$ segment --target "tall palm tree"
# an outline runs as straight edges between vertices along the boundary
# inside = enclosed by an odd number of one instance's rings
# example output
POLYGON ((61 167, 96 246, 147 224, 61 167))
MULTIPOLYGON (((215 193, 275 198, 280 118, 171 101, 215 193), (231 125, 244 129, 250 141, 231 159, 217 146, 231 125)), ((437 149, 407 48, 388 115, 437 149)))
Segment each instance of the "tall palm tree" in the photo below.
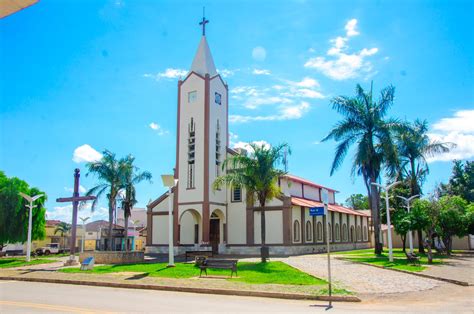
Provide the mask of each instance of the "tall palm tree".
MULTIPOLYGON (((408 127, 399 130, 395 136, 400 161, 399 164, 400 169, 399 173, 400 179, 409 181, 411 195, 423 194, 421 187, 429 171, 429 169, 426 158, 431 157, 437 154, 449 152, 450 149, 456 145, 452 143, 445 143, 429 139, 428 133, 428 124, 426 120, 421 121, 417 119, 408 127)), ((422 236, 422 229, 417 230, 418 235, 419 253, 424 252, 422 236)))
POLYGON ((70 234, 69 233, 71 229, 72 228, 70 224, 63 222, 61 222, 57 224, 54 231, 54 234, 60 233, 61 239, 63 243, 62 244, 63 249, 66 245, 64 242, 64 235, 70 234))
POLYGON ((92 203, 92 212, 96 207, 97 203, 100 198, 105 195, 108 201, 109 216, 108 241, 108 250, 112 250, 112 242, 113 236, 112 232, 113 224, 113 218, 116 211, 116 200, 119 192, 123 184, 124 173, 126 167, 123 160, 117 160, 115 154, 107 150, 103 151, 103 157, 98 161, 87 163, 88 172, 86 176, 92 174, 97 176, 101 183, 87 191, 86 196, 95 195, 96 199, 92 203))
POLYGON ((144 180, 151 182, 152 177, 151 173, 147 171, 139 172, 139 168, 133 165, 135 159, 132 155, 128 155, 123 161, 125 167, 124 168, 122 188, 125 192, 125 196, 122 200, 122 208, 124 212, 125 228, 126 235, 125 236, 125 242, 126 250, 129 251, 128 238, 128 229, 129 219, 131 215, 131 211, 133 207, 137 202, 136 197, 136 192, 135 185, 139 183, 144 180))
POLYGON ((332 99, 331 104, 336 111, 344 116, 343 120, 337 123, 323 141, 333 139, 338 143, 331 169, 331 175, 340 167, 350 147, 354 144, 356 145, 352 168, 352 175, 362 175, 368 194, 374 230, 375 246, 375 253, 379 255, 382 251, 382 244, 380 240, 380 212, 379 208, 380 192, 372 183, 380 181, 380 175, 384 168, 394 173, 397 160, 396 148, 392 138, 392 131, 402 126, 397 120, 386 119, 387 112, 393 103, 395 87, 389 86, 383 89, 378 100, 373 100, 372 86, 370 92, 365 92, 358 83, 355 97, 339 96, 332 99))
POLYGON ((283 162, 285 151, 290 152, 287 144, 283 144, 273 147, 269 147, 262 145, 250 144, 251 150, 250 154, 239 154, 231 156, 223 162, 222 169, 227 169, 227 173, 221 176, 217 177, 213 184, 213 188, 217 189, 223 185, 226 185, 232 188, 240 187, 245 189, 247 194, 247 204, 255 204, 255 196, 261 210, 261 254, 262 262, 266 262, 267 251, 268 249, 265 245, 266 226, 265 219, 265 207, 267 202, 281 195, 281 191, 278 185, 278 178, 287 173, 277 168, 278 165, 283 162))

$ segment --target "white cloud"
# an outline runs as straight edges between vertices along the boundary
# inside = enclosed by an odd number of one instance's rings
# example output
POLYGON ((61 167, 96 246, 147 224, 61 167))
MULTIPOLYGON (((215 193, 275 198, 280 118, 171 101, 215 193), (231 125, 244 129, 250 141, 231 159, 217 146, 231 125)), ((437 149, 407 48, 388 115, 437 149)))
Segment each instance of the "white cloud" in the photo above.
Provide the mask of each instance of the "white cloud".
POLYGON ((258 46, 254 48, 253 47, 252 53, 252 57, 257 61, 264 61, 266 58, 266 52, 265 48, 261 47, 262 46, 258 46))
POLYGON ((349 37, 359 35, 359 32, 356 31, 357 19, 352 19, 346 23, 345 28, 346 32, 346 36, 349 37))
MULTIPOLYGON (((80 185, 79 186, 79 193, 82 194, 86 192, 87 190, 84 186, 80 185)), ((71 192, 71 193, 75 190, 72 188, 68 187, 64 187, 64 190, 67 192, 71 192)))
POLYGON ((168 131, 163 129, 160 125, 154 122, 151 122, 149 125, 150 128, 155 131, 161 136, 169 133, 168 131))
POLYGON ((300 87, 310 88, 315 87, 320 87, 319 82, 312 78, 308 77, 304 77, 300 82, 293 82, 294 85, 300 87))
POLYGON ((257 121, 277 121, 298 119, 300 118, 309 111, 311 107, 309 103, 303 101, 297 105, 282 105, 277 108, 277 114, 267 115, 230 115, 229 120, 232 123, 245 123, 257 121))
POLYGON ((72 160, 77 163, 86 162, 94 162, 99 160, 102 158, 102 154, 97 151, 89 145, 88 144, 84 144, 84 145, 77 147, 74 151, 72 160))
POLYGON ((350 37, 360 35, 356 30, 357 20, 352 18, 345 26, 346 32, 346 37, 339 36, 330 40, 331 46, 326 53, 327 57, 323 56, 318 56, 308 59, 304 66, 308 68, 312 68, 317 70, 329 77, 336 80, 343 80, 357 77, 363 74, 372 74, 372 64, 366 59, 369 57, 374 55, 378 52, 378 48, 374 47, 369 49, 368 48, 364 48, 357 52, 349 53, 349 47, 347 44, 350 37))
POLYGON ((252 74, 257 75, 270 75, 271 73, 271 71, 266 69, 253 69, 252 74))
POLYGON ((240 70, 238 69, 233 70, 227 69, 217 69, 217 71, 221 76, 225 78, 233 76, 235 73, 236 72, 240 70))
POLYGON ((240 141, 236 143, 231 147, 234 149, 244 149, 248 152, 252 152, 253 150, 251 146, 250 147, 250 143, 261 147, 264 146, 262 147, 270 148, 271 146, 269 143, 264 140, 259 140, 261 141, 253 141, 249 143, 249 142, 240 141))
MULTIPOLYGON (((92 213, 91 208, 92 203, 88 202, 83 206, 79 208, 78 214, 78 224, 82 223, 79 218, 80 217, 90 217, 89 222, 97 220, 108 220, 108 209, 105 207, 97 207, 92 213)), ((64 206, 56 206, 51 210, 47 210, 47 220, 60 220, 64 222, 71 223, 72 221, 72 203, 64 206)))
POLYGON ((454 113, 453 117, 444 118, 433 124, 433 129, 429 136, 433 140, 440 142, 447 142, 456 144, 456 147, 452 148, 449 153, 439 154, 428 158, 428 162, 441 161, 451 161, 455 159, 460 160, 474 158, 474 110, 461 110, 454 113))
POLYGON ((171 68, 167 68, 164 72, 160 72, 156 74, 152 74, 150 73, 143 74, 143 77, 150 78, 155 80, 158 81, 163 78, 168 79, 174 79, 179 78, 185 76, 188 72, 187 70, 171 68))

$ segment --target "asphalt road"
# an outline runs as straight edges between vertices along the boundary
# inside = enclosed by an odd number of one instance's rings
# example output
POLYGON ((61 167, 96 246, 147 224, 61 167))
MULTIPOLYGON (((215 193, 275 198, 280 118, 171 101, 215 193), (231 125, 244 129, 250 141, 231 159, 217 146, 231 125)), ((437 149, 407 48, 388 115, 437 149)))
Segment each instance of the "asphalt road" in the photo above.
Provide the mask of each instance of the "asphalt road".
POLYGON ((426 296, 426 301, 420 300, 420 296, 412 295, 405 299, 401 297, 375 298, 359 303, 334 303, 334 308, 326 311, 326 302, 298 301, 262 298, 226 296, 158 291, 126 289, 55 284, 8 281, 0 281, 0 313, 102 313, 125 312, 142 312, 165 313, 177 312, 196 313, 235 313, 240 312, 251 313, 274 312, 283 313, 318 312, 357 312, 361 313, 372 312, 419 312, 431 313, 435 312, 468 313, 473 313, 474 304, 472 300, 474 287, 460 287, 451 285, 443 291, 433 291, 426 296))

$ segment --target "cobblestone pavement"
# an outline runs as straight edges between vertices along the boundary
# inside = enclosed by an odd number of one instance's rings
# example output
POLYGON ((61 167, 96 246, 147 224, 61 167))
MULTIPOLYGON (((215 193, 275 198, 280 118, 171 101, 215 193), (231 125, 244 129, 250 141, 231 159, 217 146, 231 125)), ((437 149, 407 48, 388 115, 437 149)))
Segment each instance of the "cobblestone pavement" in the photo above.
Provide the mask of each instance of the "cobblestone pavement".
MULTIPOLYGON (((332 279, 339 287, 343 287, 359 294, 388 294, 427 290, 432 289, 439 286, 449 284, 443 282, 426 278, 417 277, 412 275, 350 262, 331 257, 331 267, 332 279)), ((315 255, 308 255, 289 257, 281 260, 294 267, 311 274, 317 277, 327 279, 327 257, 324 253, 315 255)))
POLYGON ((474 256, 465 256, 459 257, 454 255, 453 258, 443 260, 443 264, 439 265, 433 265, 423 272, 425 274, 439 277, 467 282, 471 285, 474 285, 474 256))

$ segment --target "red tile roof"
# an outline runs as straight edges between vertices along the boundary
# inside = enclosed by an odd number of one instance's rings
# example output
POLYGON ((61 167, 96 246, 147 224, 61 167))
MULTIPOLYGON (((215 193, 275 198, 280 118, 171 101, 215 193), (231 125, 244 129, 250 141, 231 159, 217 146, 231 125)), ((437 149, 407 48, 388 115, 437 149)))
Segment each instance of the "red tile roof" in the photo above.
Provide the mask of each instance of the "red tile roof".
POLYGON ((46 226, 49 227, 53 227, 59 224, 60 223, 62 222, 59 220, 46 220, 46 226))
MULTIPOLYGON (((297 197, 292 196, 291 201, 292 205, 307 207, 320 207, 324 206, 322 202, 320 202, 308 199, 297 197)), ((334 204, 329 204, 328 207, 329 211, 338 212, 346 214, 350 214, 360 216, 368 217, 369 215, 366 214, 355 210, 338 205, 334 204)))
POLYGON ((298 182, 303 184, 318 188, 324 188, 330 191, 334 192, 338 192, 338 191, 324 186, 320 185, 308 180, 294 175, 288 174, 287 174, 282 177, 286 178, 285 177, 292 181, 298 182))

